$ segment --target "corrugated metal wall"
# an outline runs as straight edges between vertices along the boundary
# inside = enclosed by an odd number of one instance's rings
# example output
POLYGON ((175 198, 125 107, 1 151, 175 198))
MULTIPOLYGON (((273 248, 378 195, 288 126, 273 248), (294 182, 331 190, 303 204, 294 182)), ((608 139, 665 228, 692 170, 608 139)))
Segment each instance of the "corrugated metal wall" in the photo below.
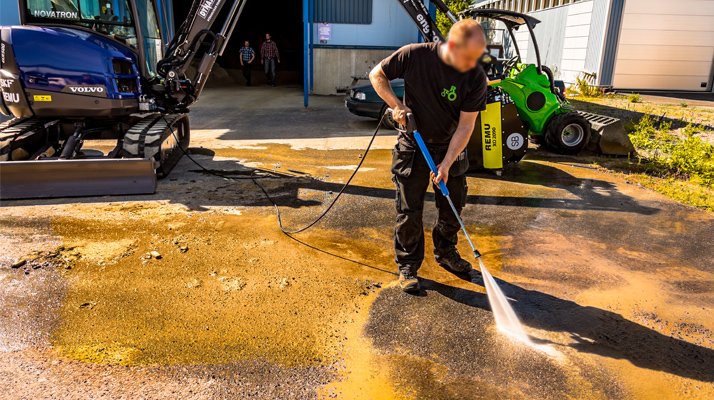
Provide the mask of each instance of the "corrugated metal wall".
POLYGON ((373 0, 315 0, 314 11, 314 21, 318 22, 322 22, 346 24, 371 24, 372 20, 372 6, 373 0))
POLYGON ((617 52, 617 45, 619 41, 619 37, 625 0, 611 0, 610 5, 610 9, 607 18, 605 35, 602 59, 600 69, 600 75, 599 79, 600 85, 607 86, 611 86, 612 84, 615 60, 617 52))
POLYGON ((605 34, 607 26, 608 10, 608 1, 596 0, 592 2, 588 43, 586 52, 584 68, 588 71, 599 72, 602 58, 602 53, 605 34))
MULTIPOLYGON (((538 42, 543 63, 552 69, 557 79, 561 79, 567 84, 573 84, 577 77, 583 73, 599 73, 602 56, 602 51, 606 27, 608 0, 592 0, 577 2, 566 6, 556 7, 531 13, 535 17, 542 21, 535 29, 536 38, 538 42)), ((523 56, 528 62, 535 63, 535 52, 531 50, 532 45, 527 30, 523 29, 514 36, 523 56)))

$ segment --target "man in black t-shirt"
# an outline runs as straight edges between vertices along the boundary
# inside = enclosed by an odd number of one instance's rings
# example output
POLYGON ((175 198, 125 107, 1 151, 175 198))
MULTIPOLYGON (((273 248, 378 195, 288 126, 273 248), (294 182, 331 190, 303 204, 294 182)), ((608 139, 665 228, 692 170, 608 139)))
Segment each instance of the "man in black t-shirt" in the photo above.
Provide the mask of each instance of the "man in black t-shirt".
POLYGON ((410 132, 400 132, 393 154, 392 171, 396 189, 397 225, 395 231, 395 253, 400 275, 399 281, 403 291, 419 291, 417 272, 424 258, 424 237, 422 216, 425 195, 430 179, 433 183, 438 211, 438 220, 432 232, 436 261, 443 267, 457 273, 468 273, 473 269, 468 262, 462 259, 456 249, 457 237, 460 226, 448 204, 437 188, 438 183, 442 180, 446 183, 459 214, 465 204, 467 191, 465 173, 468 168, 468 161, 465 152, 479 112, 486 109, 487 75, 478 62, 485 50, 486 40, 480 25, 472 19, 465 19, 453 25, 446 43, 408 44, 384 60, 371 71, 370 79, 379 96, 392 108, 395 121, 405 126, 407 113, 413 113, 417 126, 438 166, 438 175, 432 175, 410 132), (403 78, 405 83, 404 102, 400 101, 391 88, 389 80, 403 78))

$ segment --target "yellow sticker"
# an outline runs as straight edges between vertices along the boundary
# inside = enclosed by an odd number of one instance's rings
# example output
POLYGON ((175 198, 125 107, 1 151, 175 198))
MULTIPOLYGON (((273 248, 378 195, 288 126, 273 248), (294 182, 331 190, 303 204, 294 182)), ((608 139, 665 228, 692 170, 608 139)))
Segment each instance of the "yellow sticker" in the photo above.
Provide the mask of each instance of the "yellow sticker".
POLYGON ((34 95, 33 98, 35 102, 51 102, 52 100, 52 99, 51 95, 34 95))
POLYGON ((483 162, 484 168, 491 169, 503 169, 502 146, 501 102, 488 103, 486 110, 481 113, 481 124, 482 142, 483 162))

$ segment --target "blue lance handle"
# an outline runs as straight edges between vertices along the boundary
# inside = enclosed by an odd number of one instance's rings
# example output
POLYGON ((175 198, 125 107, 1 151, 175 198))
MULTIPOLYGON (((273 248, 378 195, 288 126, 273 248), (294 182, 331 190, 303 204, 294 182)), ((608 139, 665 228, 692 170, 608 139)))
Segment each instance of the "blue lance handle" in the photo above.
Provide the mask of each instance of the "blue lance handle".
MULTIPOLYGON (((430 169, 434 174, 434 175, 438 175, 437 167, 422 137, 418 130, 413 129, 413 134, 418 146, 426 161, 430 169)), ((445 182, 441 180, 438 185, 440 190, 444 196, 449 197, 449 192, 445 182)), ((409 129, 413 127, 413 118, 412 114, 407 114, 408 125, 412 125, 407 128, 409 129)))
MULTIPOLYGON (((412 113, 407 113, 407 123, 406 130, 412 132, 416 142, 430 169, 435 175, 438 175, 437 167, 421 135, 416 128, 416 125, 412 113)), ((448 189, 445 182, 443 180, 439 182, 439 189, 446 198, 455 216, 458 221, 463 232, 472 250, 474 255, 477 259, 481 257, 480 253, 476 248, 470 237, 462 220, 453 202, 450 197, 448 189)))

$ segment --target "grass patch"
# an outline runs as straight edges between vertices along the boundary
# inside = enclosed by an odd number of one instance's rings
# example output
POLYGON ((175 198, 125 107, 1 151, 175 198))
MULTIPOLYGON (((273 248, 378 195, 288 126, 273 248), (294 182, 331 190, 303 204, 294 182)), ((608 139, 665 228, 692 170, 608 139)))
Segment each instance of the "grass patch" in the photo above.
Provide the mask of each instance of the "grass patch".
POLYGON ((634 103, 642 103, 642 98, 640 94, 636 93, 633 93, 627 96, 629 102, 634 103))
POLYGON ((714 211, 714 190, 699 185, 689 181, 684 181, 674 178, 659 179, 648 175, 637 175, 633 177, 634 181, 657 192, 682 203, 705 209, 709 211, 714 211))
POLYGON ((596 163, 615 172, 626 174, 629 181, 651 189, 678 201, 714 212, 714 107, 703 105, 693 105, 685 101, 665 102, 649 101, 643 104, 639 95, 606 94, 600 97, 579 95, 571 99, 577 109, 610 116, 622 119, 638 154, 631 160, 596 158, 596 163))
POLYGON ((568 95, 575 96, 580 96, 584 97, 595 98, 602 97, 604 93, 603 89, 599 87, 591 85, 588 81, 586 77, 578 76, 574 85, 571 85, 566 91, 568 95))
POLYGON ((656 176, 677 178, 691 181, 710 188, 714 187, 714 145, 706 142, 697 134, 703 129, 696 125, 690 124, 680 130, 680 134, 672 134, 671 129, 671 124, 664 122, 656 126, 654 119, 650 115, 645 115, 637 122, 628 126, 631 141, 638 151, 640 163, 645 167, 645 171, 656 176))

